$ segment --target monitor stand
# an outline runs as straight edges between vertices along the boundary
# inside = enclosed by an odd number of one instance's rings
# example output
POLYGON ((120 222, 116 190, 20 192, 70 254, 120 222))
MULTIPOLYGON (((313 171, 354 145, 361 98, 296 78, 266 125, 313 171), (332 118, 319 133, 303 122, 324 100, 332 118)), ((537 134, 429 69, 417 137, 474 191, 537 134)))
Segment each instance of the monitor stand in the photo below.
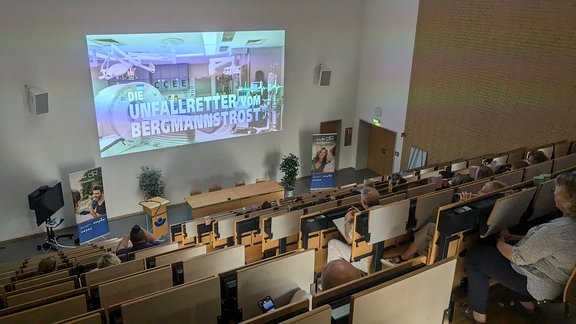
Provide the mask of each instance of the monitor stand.
POLYGON ((57 251, 61 248, 73 248, 76 246, 66 246, 59 243, 57 239, 65 237, 72 239, 74 234, 70 234, 58 235, 55 234, 54 229, 55 228, 62 224, 62 222, 65 220, 60 218, 56 219, 49 218, 45 223, 47 235, 47 238, 43 244, 37 246, 37 249, 46 252, 53 251, 57 251))

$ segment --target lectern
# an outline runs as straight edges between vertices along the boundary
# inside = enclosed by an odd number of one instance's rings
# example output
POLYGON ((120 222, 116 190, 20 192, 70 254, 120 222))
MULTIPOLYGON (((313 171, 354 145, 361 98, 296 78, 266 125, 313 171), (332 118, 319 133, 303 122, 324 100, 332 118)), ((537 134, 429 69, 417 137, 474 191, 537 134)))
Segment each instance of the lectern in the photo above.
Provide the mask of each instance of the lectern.
POLYGON ((143 208, 144 212, 149 216, 152 222, 152 232, 156 237, 160 237, 168 234, 168 223, 167 216, 166 207, 169 202, 170 201, 166 199, 161 197, 155 197, 139 203, 143 208))

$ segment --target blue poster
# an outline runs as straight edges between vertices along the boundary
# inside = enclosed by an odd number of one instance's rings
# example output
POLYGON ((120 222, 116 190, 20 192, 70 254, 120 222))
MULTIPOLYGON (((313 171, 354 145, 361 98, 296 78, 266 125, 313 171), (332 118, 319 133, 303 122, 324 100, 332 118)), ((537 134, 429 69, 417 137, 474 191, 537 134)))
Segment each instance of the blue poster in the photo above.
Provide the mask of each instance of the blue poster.
POLYGON ((327 134, 313 134, 312 149, 311 172, 311 190, 316 190, 330 188, 334 187, 334 175, 336 160, 336 144, 337 134, 333 133, 327 134))
POLYGON ((106 235, 110 233, 106 208, 105 193, 102 178, 101 167, 91 169, 76 172, 69 175, 71 189, 80 244, 84 244, 106 235))

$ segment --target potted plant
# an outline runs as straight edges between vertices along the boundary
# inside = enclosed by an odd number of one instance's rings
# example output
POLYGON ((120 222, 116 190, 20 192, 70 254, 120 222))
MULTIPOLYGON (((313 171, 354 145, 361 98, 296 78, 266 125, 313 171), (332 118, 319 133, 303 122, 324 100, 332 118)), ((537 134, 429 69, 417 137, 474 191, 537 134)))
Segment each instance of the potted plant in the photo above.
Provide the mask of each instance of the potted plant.
POLYGON ((164 197, 165 182, 164 181, 161 170, 153 168, 146 166, 142 166, 140 174, 137 177, 140 191, 144 194, 144 198, 147 200, 154 197, 164 197))
POLYGON ((279 168, 284 174, 280 182, 284 188, 287 196, 291 196, 295 187, 296 182, 296 178, 298 174, 299 168, 299 160, 297 156, 291 153, 287 155, 283 155, 281 163, 279 168))

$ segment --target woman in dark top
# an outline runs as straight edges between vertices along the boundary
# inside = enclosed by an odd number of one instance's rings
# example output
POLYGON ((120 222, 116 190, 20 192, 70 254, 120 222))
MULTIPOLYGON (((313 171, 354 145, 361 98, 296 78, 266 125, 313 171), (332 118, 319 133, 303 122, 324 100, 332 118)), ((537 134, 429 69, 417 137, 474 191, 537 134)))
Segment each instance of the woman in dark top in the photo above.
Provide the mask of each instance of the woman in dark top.
POLYGON ((327 156, 327 152, 326 148, 321 148, 321 149, 317 151, 315 156, 312 161, 312 173, 319 173, 324 172, 324 168, 327 163, 328 163, 327 156))

